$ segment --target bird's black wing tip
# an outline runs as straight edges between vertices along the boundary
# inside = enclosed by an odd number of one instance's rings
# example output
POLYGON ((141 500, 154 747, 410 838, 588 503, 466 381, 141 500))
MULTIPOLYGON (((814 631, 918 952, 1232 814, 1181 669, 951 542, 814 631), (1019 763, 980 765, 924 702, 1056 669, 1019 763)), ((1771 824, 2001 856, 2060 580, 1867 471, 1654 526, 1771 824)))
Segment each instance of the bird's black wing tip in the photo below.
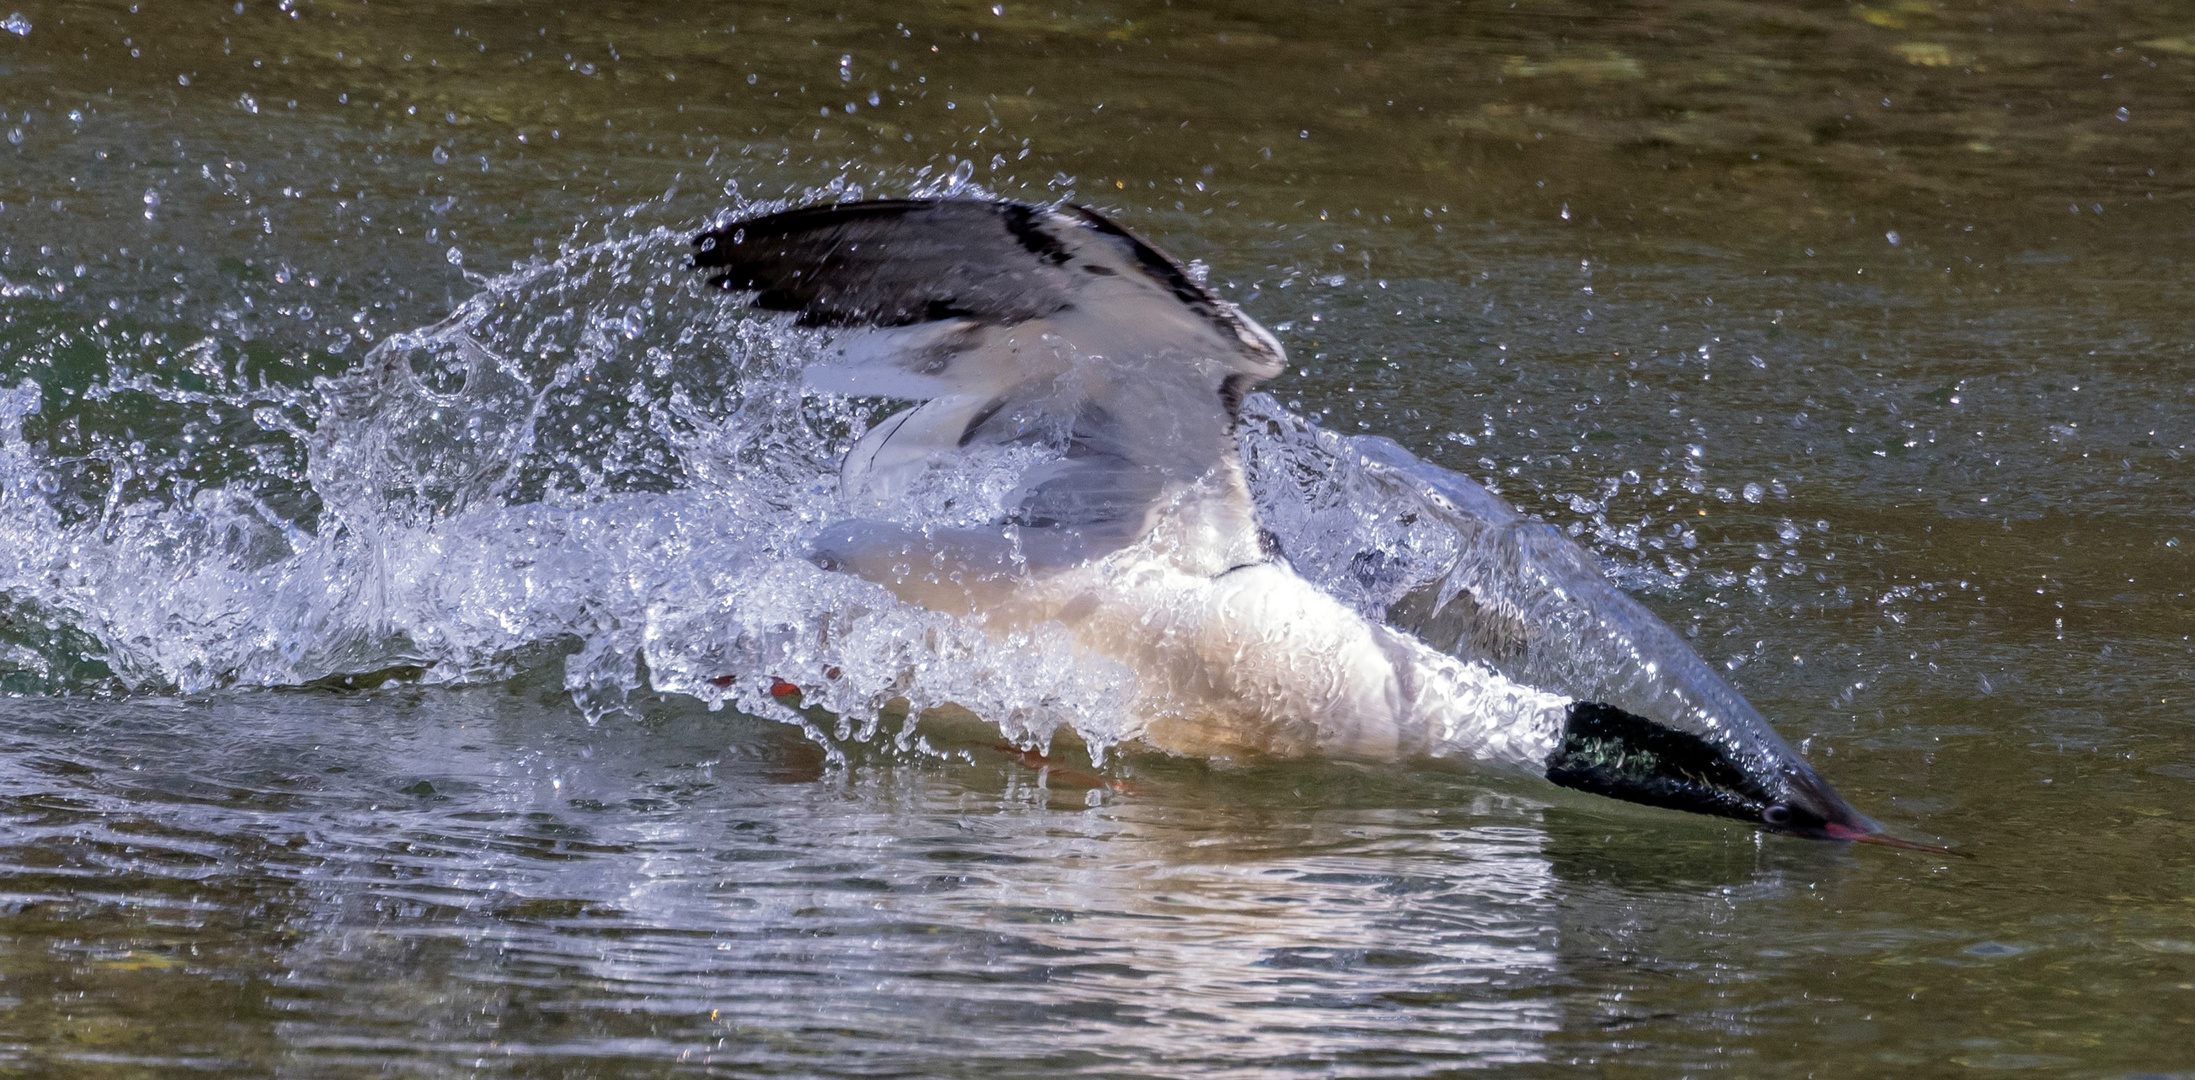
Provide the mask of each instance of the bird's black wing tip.
POLYGON ((755 238, 803 232, 859 221, 898 216, 947 207, 983 207, 1003 214, 1041 212, 1047 207, 1017 200, 959 197, 920 197, 914 198, 819 202, 738 219, 696 234, 690 243, 709 251, 712 240, 716 251, 742 242, 739 233, 751 233, 755 238), (731 244, 722 242, 729 236, 731 244))

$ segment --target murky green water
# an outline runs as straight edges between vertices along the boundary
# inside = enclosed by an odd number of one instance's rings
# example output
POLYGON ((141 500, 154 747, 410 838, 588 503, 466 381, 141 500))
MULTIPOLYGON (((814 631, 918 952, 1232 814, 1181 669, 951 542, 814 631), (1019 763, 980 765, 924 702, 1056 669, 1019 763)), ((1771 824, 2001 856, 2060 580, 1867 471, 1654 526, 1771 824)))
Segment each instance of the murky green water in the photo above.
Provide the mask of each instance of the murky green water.
MULTIPOLYGON (((0 29, 0 524, 0 1036, 0 1070, 13 1075, 1413 1075, 1482 1065, 1504 1075, 2195 1075, 2195 605, 2195 389, 2195 14, 2160 6, 2098 3, 1272 5, 582 6, 260 3, 27 4, 0 29), (707 502, 634 503, 827 449, 839 433, 757 451, 724 434, 765 395, 728 389, 694 334, 725 332, 677 270, 682 236, 730 205, 933 187, 958 173, 982 192, 1098 205, 1211 273, 1289 346, 1297 366, 1266 389, 1334 430, 1386 434, 1580 535, 1858 804, 1905 832, 1948 837, 1971 859, 1831 846, 1474 775, 1128 758, 1118 792, 1031 770, 966 730, 934 733, 947 758, 858 743, 840 765, 797 729, 612 680, 637 602, 599 580, 566 607, 494 593, 472 550, 624 572, 747 543, 707 502), (454 585, 383 619, 341 560, 263 575, 361 497, 346 482, 410 451, 365 443, 394 419, 346 410, 342 374, 384 338, 432 324, 470 300, 541 357, 604 356, 522 446, 492 410, 380 507, 391 560, 432 546, 454 585), (505 465, 509 483, 470 485, 469 453, 505 465), (417 532, 467 509, 482 532, 417 532)), ((432 388, 443 352, 427 340, 411 361, 432 388)))

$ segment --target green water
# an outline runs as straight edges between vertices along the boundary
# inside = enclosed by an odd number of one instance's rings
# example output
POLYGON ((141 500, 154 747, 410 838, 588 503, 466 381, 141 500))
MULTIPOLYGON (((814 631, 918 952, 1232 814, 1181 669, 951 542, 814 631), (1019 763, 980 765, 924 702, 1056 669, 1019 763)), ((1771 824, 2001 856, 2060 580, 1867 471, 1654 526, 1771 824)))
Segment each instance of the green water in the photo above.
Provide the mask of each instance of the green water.
MULTIPOLYGON (((2195 641, 2194 383, 2195 13, 2167 6, 2082 3, 844 6, 267 4, 26 4, 0 35, 0 389, 15 388, 0 561, 0 766, 0 1073, 29 1076, 1106 1075, 1890 1075, 2195 1076, 2195 641), (510 336, 601 333, 672 351, 628 396, 687 394, 706 423, 744 406, 679 335, 707 309, 673 295, 681 238, 732 204, 905 193, 956 174, 983 193, 1095 205, 1189 260, 1284 341, 1294 365, 1265 389, 1333 430, 1385 434, 1580 536, 1858 805, 1904 833, 1945 837, 1967 858, 1837 847, 1475 775, 1127 758, 1117 792, 1038 772, 962 733, 949 760, 861 744, 840 764, 793 728, 645 690, 606 716, 563 676, 613 629, 509 630, 503 608, 452 601, 437 632, 490 658, 455 683, 419 673, 332 610, 226 582, 350 497, 328 454, 385 428, 333 404, 335 380, 385 337, 435 323, 516 265, 554 269, 492 290, 510 336)), ((496 499, 553 503, 565 472, 615 496, 700 483, 621 438, 649 410, 590 399, 496 499)), ((437 514, 468 498, 465 475, 413 494, 437 514)))

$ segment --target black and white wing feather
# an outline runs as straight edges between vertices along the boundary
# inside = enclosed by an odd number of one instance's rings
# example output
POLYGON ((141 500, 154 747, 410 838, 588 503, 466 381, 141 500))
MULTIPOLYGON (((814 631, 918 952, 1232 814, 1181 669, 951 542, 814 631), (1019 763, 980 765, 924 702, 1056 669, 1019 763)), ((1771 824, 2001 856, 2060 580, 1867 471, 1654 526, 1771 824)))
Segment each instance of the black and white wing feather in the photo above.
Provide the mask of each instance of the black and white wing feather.
POLYGON ((1027 444, 1050 447, 1058 453, 1025 474, 1005 520, 1025 539, 1025 562, 1038 570, 1098 556, 1141 539, 1161 502, 1201 501, 1222 546, 1232 549, 1257 529, 1236 458, 1233 428, 1242 398, 1253 384, 1283 370, 1283 351, 1268 332, 1195 281, 1169 256, 1092 210, 969 200, 902 200, 815 206, 736 222, 697 237, 695 263, 722 289, 751 294, 751 305, 832 331, 832 354, 804 373, 820 389, 924 402, 877 425, 850 454, 840 474, 843 490, 854 507, 883 503, 929 464, 976 446, 1027 444))

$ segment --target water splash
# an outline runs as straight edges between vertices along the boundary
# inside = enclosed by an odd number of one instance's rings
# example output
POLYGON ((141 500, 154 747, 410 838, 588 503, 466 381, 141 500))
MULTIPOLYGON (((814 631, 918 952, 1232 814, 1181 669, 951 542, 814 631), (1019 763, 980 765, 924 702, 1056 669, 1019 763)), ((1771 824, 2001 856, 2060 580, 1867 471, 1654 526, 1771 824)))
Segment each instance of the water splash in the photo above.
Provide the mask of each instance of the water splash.
MULTIPOLYGON (((0 530, 13 555, 0 566, 0 676, 38 693, 114 689, 192 694, 227 686, 289 686, 394 672, 435 683, 550 678, 594 720, 620 713, 636 693, 676 693, 801 725, 826 744, 883 737, 920 747, 912 718, 951 706, 1033 746, 1070 727, 1097 752, 1141 733, 1133 674, 1047 623, 1010 632, 905 604, 877 585, 817 568, 805 555, 815 533, 843 517, 837 465, 887 403, 822 394, 798 376, 820 347, 816 334, 752 316, 685 270, 685 233, 656 228, 573 248, 559 258, 491 279, 440 323, 387 337, 352 366, 273 363, 212 339, 177 344, 106 321, 76 330, 104 360, 101 375, 69 377, 62 346, 48 348, 52 385, 27 381, 0 393, 0 530)), ((1254 395, 1241 428, 1246 465, 1264 518, 1299 572, 1359 611, 1535 686, 1618 703, 1698 729, 1747 709, 1719 680, 1664 677, 1701 664, 1657 620, 1609 586, 1582 550, 1463 478, 1426 465, 1385 439, 1339 436, 1254 395)), ((912 495, 917 524, 953 524, 998 500, 981 479, 912 495)), ((941 182, 956 190, 971 183, 963 167, 941 182)))
POLYGON ((1443 652, 1490 667, 1513 680, 1577 700, 1601 702, 1716 741, 1763 767, 1790 753, 1764 719, 1660 619, 1612 585, 1590 554, 1553 526, 1528 519, 1468 478, 1428 464, 1385 437, 1340 435, 1286 411, 1267 395, 1252 395, 1245 405, 1243 449, 1262 523, 1278 534, 1294 568, 1366 616, 1405 630, 1443 652))
MULTIPOLYGON (((29 380, 0 394, 0 519, 11 553, 0 588, 16 611, 53 612, 124 689, 194 693, 229 685, 281 686, 400 669, 429 681, 482 682, 553 668, 593 719, 614 713, 638 689, 680 693, 797 723, 835 716, 835 738, 873 738, 889 718, 952 704, 986 718, 1014 739, 1041 744, 1066 723, 1101 745, 1134 734, 1120 707, 1130 675, 1075 653, 1064 632, 1040 630, 995 640, 973 625, 902 605, 878 587, 816 569, 804 556, 806 537, 836 514, 835 463, 865 428, 874 404, 819 396, 796 379, 809 338, 741 315, 684 272, 684 234, 654 231, 580 248, 555 261, 493 280, 442 323, 386 338, 354 367, 300 389, 158 386, 116 373, 69 401, 42 441, 24 431, 50 394, 29 380), (167 440, 104 440, 82 461, 59 461, 51 449, 84 426, 84 400, 136 393, 134 429, 159 426, 167 440), (184 416, 195 408, 251 416, 261 454, 220 474, 177 479, 217 439, 184 416), (771 688, 799 685, 808 713, 789 710, 771 688)), ((57 661, 5 660, 62 692, 94 687, 51 680, 57 661)), ((36 651, 31 634, 7 624, 7 655, 36 651)))

